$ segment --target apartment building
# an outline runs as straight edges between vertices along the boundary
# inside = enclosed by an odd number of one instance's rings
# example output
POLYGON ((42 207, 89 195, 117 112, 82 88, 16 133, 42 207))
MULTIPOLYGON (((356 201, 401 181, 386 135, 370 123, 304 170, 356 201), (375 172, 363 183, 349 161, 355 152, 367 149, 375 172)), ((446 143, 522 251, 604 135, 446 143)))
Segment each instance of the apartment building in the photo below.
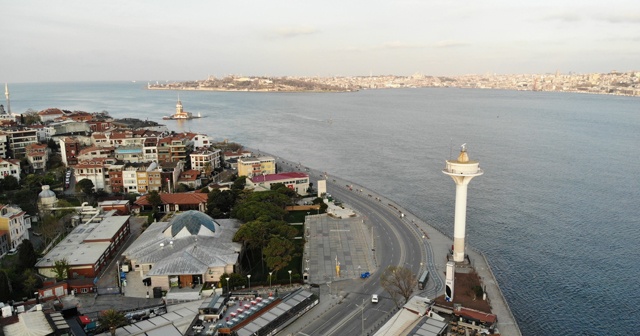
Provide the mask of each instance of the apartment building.
POLYGON ((63 163, 67 166, 74 165, 78 163, 77 155, 79 154, 80 150, 80 142, 77 138, 73 137, 63 137, 59 139, 61 155, 63 163))
POLYGON ((38 143, 38 136, 36 130, 28 127, 15 127, 11 128, 5 128, 4 131, 7 136, 8 144, 8 152, 11 153, 12 158, 19 159, 26 157, 26 147, 33 143, 38 143))
POLYGON ((41 144, 31 144, 26 147, 26 156, 32 168, 36 171, 44 171, 48 162, 49 152, 50 151, 47 145, 41 144))
POLYGON ((11 249, 16 249, 21 244, 23 240, 29 238, 28 231, 31 227, 31 220, 29 215, 19 207, 15 205, 0 205, 0 231, 8 231, 8 244, 11 249))
POLYGON ((267 175, 276 173, 276 165, 274 157, 264 156, 262 157, 250 157, 238 158, 237 168, 238 170, 238 176, 244 176, 251 177, 261 175, 267 175))
POLYGON ((255 176, 247 179, 246 187, 250 189, 254 189, 255 191, 270 190, 272 184, 280 183, 293 190, 299 195, 306 195, 309 187, 309 175, 305 173, 295 172, 288 172, 286 173, 282 173, 276 174, 255 176))
POLYGON ((191 168, 199 171, 203 173, 210 174, 213 169, 218 168, 221 166, 220 157, 221 151, 217 149, 213 150, 203 149, 190 154, 191 168))
POLYGON ((0 158, 0 179, 3 179, 5 176, 10 175, 14 176, 19 182, 20 180, 20 160, 14 159, 6 159, 0 158))

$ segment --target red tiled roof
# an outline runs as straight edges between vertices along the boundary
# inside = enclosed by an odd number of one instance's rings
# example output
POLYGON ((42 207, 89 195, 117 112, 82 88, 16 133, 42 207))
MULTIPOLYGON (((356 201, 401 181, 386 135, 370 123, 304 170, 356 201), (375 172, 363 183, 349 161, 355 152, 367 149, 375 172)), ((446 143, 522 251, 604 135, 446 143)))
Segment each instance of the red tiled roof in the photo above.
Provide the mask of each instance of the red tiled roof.
POLYGON ((27 150, 40 149, 47 148, 47 145, 43 144, 36 143, 32 143, 27 146, 26 147, 27 150))
POLYGON ((263 182, 267 181, 271 182, 272 181, 284 180, 289 179, 308 178, 309 175, 305 173, 295 172, 289 172, 287 173, 283 173, 264 175, 259 175, 251 178, 250 180, 255 183, 263 182))
POLYGON ((479 321, 490 323, 492 324, 496 322, 497 316, 493 314, 489 313, 482 312, 477 310, 462 307, 458 310, 454 310, 454 314, 460 316, 472 319, 479 321))
POLYGON ((193 170, 188 170, 181 173, 179 179, 179 180, 188 181, 195 181, 198 177, 200 175, 200 171, 191 169, 193 170))
POLYGON ((0 157, 0 163, 3 162, 8 162, 15 165, 19 165, 20 161, 21 160, 13 159, 4 159, 0 157))
MULTIPOLYGON (((160 194, 161 199, 163 204, 169 204, 188 205, 195 204, 206 203, 208 199, 208 194, 204 193, 194 192, 196 193, 171 193, 173 194, 164 193, 160 194)), ((135 204, 143 206, 151 205, 147 200, 148 195, 144 195, 134 202, 135 204)))
POLYGON ((38 112, 38 115, 64 115, 64 112, 61 110, 57 108, 49 108, 38 112))

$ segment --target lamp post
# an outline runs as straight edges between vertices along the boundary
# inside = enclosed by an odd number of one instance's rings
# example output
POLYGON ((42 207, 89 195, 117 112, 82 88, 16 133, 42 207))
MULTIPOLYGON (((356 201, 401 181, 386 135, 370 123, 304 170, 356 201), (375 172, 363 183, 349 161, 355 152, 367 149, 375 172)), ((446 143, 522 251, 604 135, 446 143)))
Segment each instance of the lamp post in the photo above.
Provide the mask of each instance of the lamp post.
POLYGON ((230 277, 227 277, 225 278, 227 283, 228 293, 230 293, 230 287, 229 283, 230 277))
POLYGON ((288 273, 289 273, 290 281, 290 286, 292 286, 292 270, 289 270, 288 273))
POLYGON ((248 288, 250 291, 250 282, 251 274, 249 274, 247 275, 248 281, 248 288))
POLYGON ((271 284, 272 278, 272 273, 274 272, 269 272, 269 286, 270 290, 272 288, 271 284))

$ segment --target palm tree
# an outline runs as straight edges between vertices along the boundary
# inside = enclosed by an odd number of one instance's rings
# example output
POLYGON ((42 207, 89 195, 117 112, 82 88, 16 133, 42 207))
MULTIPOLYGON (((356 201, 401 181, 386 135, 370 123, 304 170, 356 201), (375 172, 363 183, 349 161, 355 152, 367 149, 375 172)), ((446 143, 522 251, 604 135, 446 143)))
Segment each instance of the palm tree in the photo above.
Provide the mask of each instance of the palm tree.
POLYGON ((98 322, 102 328, 106 328, 110 331, 111 335, 115 335, 117 328, 126 325, 128 322, 123 313, 120 312, 114 309, 109 309, 102 312, 98 318, 98 322))

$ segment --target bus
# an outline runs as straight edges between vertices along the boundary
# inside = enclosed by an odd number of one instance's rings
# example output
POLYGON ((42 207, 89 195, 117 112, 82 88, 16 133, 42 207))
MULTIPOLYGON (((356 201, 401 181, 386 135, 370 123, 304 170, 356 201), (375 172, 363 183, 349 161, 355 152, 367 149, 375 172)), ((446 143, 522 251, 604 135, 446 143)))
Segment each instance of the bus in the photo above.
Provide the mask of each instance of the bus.
POLYGON ((429 272, 428 271, 424 271, 418 280, 418 288, 421 290, 423 290, 426 286, 429 276, 429 272))

